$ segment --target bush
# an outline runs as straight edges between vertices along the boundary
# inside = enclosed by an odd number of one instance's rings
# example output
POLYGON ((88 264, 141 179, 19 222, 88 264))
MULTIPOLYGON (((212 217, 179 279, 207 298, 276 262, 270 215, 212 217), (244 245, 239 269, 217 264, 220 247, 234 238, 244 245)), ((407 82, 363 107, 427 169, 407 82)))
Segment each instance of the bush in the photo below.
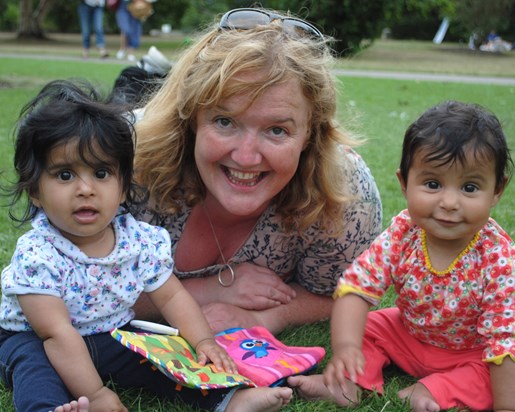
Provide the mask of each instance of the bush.
POLYGON ((4 10, 0 15, 0 27, 2 31, 16 31, 18 26, 19 14, 19 8, 17 4, 3 0, 0 0, 0 9, 4 10))

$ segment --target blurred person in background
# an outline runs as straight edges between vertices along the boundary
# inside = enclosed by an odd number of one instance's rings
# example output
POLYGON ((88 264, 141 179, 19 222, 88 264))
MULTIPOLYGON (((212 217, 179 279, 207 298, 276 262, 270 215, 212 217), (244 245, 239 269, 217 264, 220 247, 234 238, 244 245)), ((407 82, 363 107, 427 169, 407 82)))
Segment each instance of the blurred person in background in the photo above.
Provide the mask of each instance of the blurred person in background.
POLYGON ((85 59, 89 58, 89 54, 91 43, 91 38, 92 30, 95 34, 95 42, 100 54, 100 58, 104 59, 108 57, 108 53, 106 49, 104 36, 103 21, 105 2, 105 0, 81 0, 78 7, 78 13, 80 22, 83 48, 83 58, 85 59))
POLYGON ((136 62, 138 60, 135 56, 135 50, 139 47, 142 33, 142 21, 130 13, 129 8, 130 0, 121 0, 118 8, 116 11, 116 21, 120 31, 120 48, 116 55, 117 59, 122 59, 126 58, 132 62, 136 62))

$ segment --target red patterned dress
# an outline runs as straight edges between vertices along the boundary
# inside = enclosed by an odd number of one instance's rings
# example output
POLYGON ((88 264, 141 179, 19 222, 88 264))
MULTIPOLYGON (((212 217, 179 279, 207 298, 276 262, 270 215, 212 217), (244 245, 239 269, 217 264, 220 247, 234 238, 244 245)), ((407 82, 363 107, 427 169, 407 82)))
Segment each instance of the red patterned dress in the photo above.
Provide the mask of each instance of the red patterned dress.
POLYGON ((397 295, 396 307, 370 312, 363 350, 367 365, 359 383, 364 387, 382 392, 382 368, 392 361, 409 373, 419 378, 443 409, 465 405, 476 409, 491 409, 492 399, 488 369, 488 362, 500 364, 507 355, 515 361, 515 277, 513 272, 515 253, 513 242, 507 233, 491 218, 463 251, 445 271, 436 271, 431 265, 425 243, 425 232, 411 221, 407 209, 395 217, 390 225, 340 278, 334 297, 341 297, 348 293, 358 294, 373 305, 377 305, 389 287, 393 286, 397 295))

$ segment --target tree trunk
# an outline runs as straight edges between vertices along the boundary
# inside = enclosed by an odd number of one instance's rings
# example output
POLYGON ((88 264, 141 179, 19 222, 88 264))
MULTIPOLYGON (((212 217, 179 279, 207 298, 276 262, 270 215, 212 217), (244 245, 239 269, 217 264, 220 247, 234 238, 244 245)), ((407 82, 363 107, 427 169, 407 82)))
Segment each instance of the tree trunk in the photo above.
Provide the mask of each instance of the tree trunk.
POLYGON ((36 8, 34 4, 33 0, 20 0, 20 19, 17 37, 20 38, 45 39, 46 37, 43 28, 43 23, 45 18, 55 2, 55 0, 40 0, 36 8))

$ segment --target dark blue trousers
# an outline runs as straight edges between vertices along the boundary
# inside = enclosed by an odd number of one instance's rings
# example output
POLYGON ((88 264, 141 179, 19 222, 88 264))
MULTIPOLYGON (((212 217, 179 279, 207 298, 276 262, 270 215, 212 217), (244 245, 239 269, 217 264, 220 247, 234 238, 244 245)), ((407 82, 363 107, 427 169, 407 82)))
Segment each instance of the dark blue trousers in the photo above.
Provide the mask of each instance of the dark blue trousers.
MULTIPOLYGON (((47 412, 74 399, 48 360, 41 339, 33 332, 24 332, 14 333, 0 330, 0 378, 6 387, 13 390, 13 399, 16 411, 47 412)), ((117 388, 144 388, 164 399, 180 399, 192 406, 207 410, 215 410, 230 390, 225 389, 204 391, 182 387, 178 391, 176 383, 154 368, 150 362, 140 362, 145 359, 140 355, 128 349, 115 340, 109 333, 102 333, 84 338, 94 364, 103 381, 113 380, 117 388)), ((123 330, 134 330, 129 327, 124 327, 123 330)))

